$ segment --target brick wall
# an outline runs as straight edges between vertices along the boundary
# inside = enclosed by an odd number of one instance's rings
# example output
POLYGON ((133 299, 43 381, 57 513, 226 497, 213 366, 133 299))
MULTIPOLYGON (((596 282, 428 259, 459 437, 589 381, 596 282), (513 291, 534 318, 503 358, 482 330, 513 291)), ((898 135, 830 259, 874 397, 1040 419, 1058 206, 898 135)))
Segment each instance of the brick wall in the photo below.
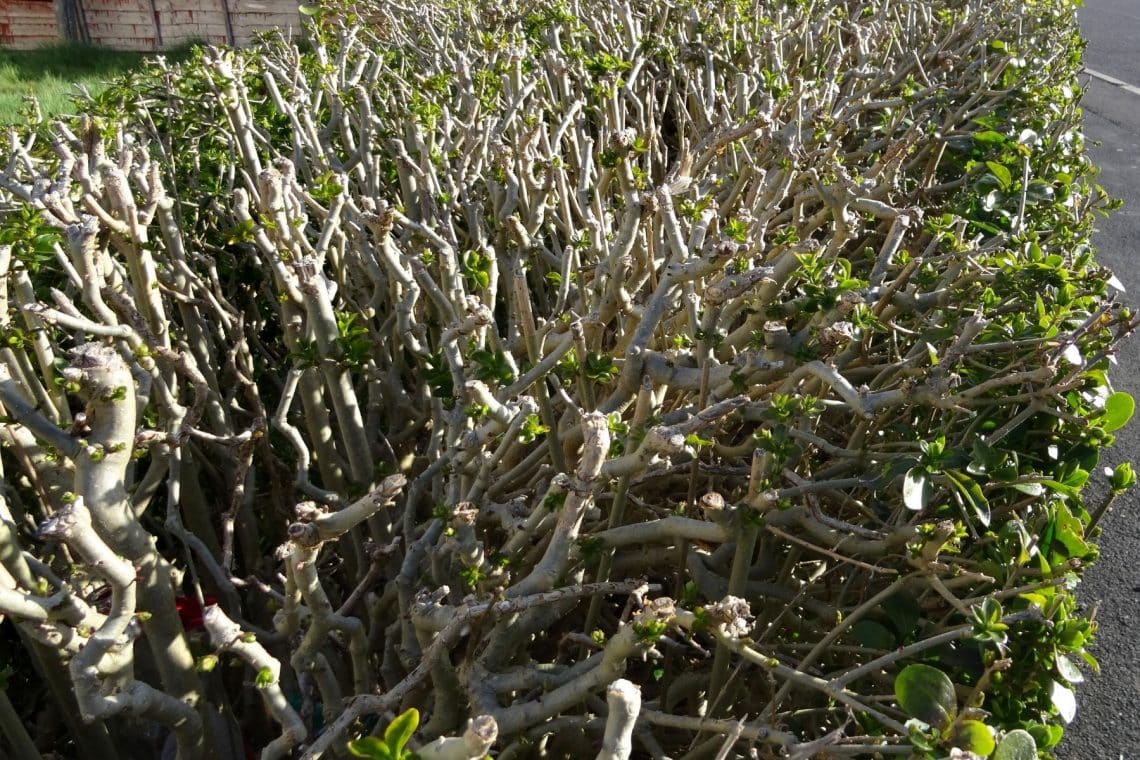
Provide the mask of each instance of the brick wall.
MULTIPOLYGON (((194 2, 178 2, 174 0, 156 0, 155 4, 157 8, 161 26, 164 46, 170 46, 196 39, 213 44, 227 44, 227 39, 224 8, 221 0, 198 0, 194 2)), ((230 3, 231 12, 236 3, 230 3)))
POLYGON ((50 1, 40 0, 0 0, 0 45, 17 49, 28 49, 55 42, 59 35, 53 5, 50 1))
POLYGON ((284 0, 233 0, 231 7, 236 44, 240 46, 247 44, 259 33, 272 29, 291 30, 295 34, 300 30, 301 16, 298 10, 300 3, 295 0, 291 2, 284 0))
POLYGON ((138 0, 83 0, 84 15, 90 40, 94 44, 116 48, 142 50, 151 50, 156 48, 158 39, 153 15, 147 2, 138 0))
MULTIPOLYGON (((82 0, 87 29, 92 43, 117 49, 148 50, 174 46, 187 41, 201 41, 213 44, 226 44, 228 40, 224 0, 154 0, 153 6, 149 0, 82 0)), ((48 0, 0 0, 0 45, 27 48, 59 40, 52 2, 48 0)), ((230 19, 235 43, 240 46, 249 43, 257 33, 276 28, 296 30, 300 25, 299 0, 229 0, 230 19)))

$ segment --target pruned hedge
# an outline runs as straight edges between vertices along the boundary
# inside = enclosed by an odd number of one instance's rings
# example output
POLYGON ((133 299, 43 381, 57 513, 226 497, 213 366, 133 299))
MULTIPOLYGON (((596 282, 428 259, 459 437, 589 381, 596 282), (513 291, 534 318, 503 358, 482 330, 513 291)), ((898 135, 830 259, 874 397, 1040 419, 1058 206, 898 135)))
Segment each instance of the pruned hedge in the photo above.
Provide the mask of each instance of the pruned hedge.
POLYGON ((318 757, 347 752, 377 758, 586 757, 1046 757, 1060 740, 1095 627, 1072 596, 1104 510, 1134 480, 1127 464, 1108 472, 1108 497, 1088 505, 1081 493, 1134 404, 1106 378, 1116 343, 1136 326, 1087 243, 1095 213, 1110 208, 1083 150, 1076 75, 1081 57, 1071 0, 782 0, 768 3, 430 0, 407 7, 386 3, 303 6, 311 22, 301 43, 269 38, 250 51, 206 51, 178 69, 157 65, 84 104, 85 116, 12 132, 5 151, 0 229, 0 450, 0 606, 7 678, 0 727, 14 750, 105 758, 147 747, 184 757, 318 757))

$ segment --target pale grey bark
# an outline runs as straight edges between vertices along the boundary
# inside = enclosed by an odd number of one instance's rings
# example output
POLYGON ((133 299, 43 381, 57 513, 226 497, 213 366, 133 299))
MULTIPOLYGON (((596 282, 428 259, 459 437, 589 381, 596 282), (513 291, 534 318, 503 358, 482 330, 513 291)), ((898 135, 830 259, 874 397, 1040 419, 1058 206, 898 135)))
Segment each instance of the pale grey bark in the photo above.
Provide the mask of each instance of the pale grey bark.
POLYGON ((628 760, 632 751, 632 735, 641 709, 641 696, 639 687, 623 678, 615 681, 607 688, 607 704, 609 709, 603 746, 597 756, 597 760, 628 760))

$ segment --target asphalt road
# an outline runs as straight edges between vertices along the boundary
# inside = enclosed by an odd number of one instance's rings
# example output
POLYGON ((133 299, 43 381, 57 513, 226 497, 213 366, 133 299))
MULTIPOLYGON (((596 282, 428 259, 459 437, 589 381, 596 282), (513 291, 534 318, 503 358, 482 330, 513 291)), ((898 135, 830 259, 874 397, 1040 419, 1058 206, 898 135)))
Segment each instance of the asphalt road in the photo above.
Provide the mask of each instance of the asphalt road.
POLYGON ((1085 0, 1085 7, 1078 11, 1083 35, 1090 41, 1085 53, 1085 63, 1088 68, 1106 73, 1140 87, 1140 3, 1135 0, 1085 0))
MULTIPOLYGON (((1122 496, 1102 523, 1101 560, 1089 570, 1079 591, 1082 602, 1089 607, 1099 602, 1099 633, 1093 651, 1103 671, 1078 687, 1078 712, 1057 753, 1059 760, 1140 760, 1140 494, 1135 491, 1122 496)), ((1131 86, 1125 87, 1090 75, 1084 102, 1085 131, 1094 161, 1101 167, 1100 183, 1114 196, 1124 200, 1124 207, 1099 223, 1094 240, 1100 261, 1115 272, 1128 289, 1124 299, 1134 306, 1140 303, 1140 0, 1088 0, 1079 14, 1082 30, 1088 41, 1084 59, 1088 69, 1131 86)), ((1123 347, 1111 377, 1116 388, 1140 397, 1140 338, 1135 337, 1123 347)), ((1103 457, 1105 465, 1128 460, 1140 466, 1140 419, 1118 433, 1115 447, 1103 457)))

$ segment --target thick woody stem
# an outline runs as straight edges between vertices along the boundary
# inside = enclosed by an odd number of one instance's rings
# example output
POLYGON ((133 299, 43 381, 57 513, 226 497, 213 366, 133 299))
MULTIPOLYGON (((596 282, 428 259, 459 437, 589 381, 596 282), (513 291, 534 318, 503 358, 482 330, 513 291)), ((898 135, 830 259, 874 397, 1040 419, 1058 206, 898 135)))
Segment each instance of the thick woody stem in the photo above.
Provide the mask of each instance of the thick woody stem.
POLYGON ((445 738, 441 737, 418 749, 416 753, 421 760, 483 760, 488 754, 498 735, 498 729, 495 719, 488 715, 482 715, 473 719, 462 736, 445 738))
MULTIPOLYGON (((326 673, 327 664, 320 654, 330 633, 337 629, 349 637, 349 653, 352 666, 354 693, 362 693, 368 689, 370 670, 367 660, 367 643, 364 627, 360 619, 336 611, 321 584, 316 565, 317 557, 324 543, 336 539, 371 517, 382 508, 391 505, 406 483, 404 475, 394 475, 385 479, 377 489, 340 511, 314 517, 307 512, 316 505, 300 506, 297 511, 310 521, 293 523, 289 529, 290 540, 284 550, 290 564, 290 574, 299 596, 306 606, 311 616, 304 638, 291 657, 291 665, 300 672, 326 673)), ((297 624, 292 601, 287 609, 294 611, 294 615, 283 616, 277 627, 282 633, 291 634, 297 624)), ((325 699, 332 697, 332 682, 325 678, 317 681, 324 684, 325 699)), ((340 712, 339 700, 332 700, 329 707, 335 714, 340 712)))
POLYGON ((596 760, 628 760, 632 751, 632 735, 637 722, 641 706, 641 689, 623 677, 613 682, 607 689, 607 702, 609 709, 602 749, 598 754, 596 760))
POLYGON ((111 549, 98 534, 90 512, 82 497, 78 496, 40 527, 40 537, 64 541, 109 583, 112 593, 110 613, 71 662, 69 668, 82 717, 88 721, 100 720, 122 712, 148 717, 169 727, 175 732, 180 758, 199 758, 204 752, 201 717, 190 703, 134 679, 130 627, 135 624, 137 583, 135 568, 111 549))
POLYGON ((648 647, 638 637, 632 626, 627 626, 614 635, 606 644, 602 660, 591 670, 545 694, 540 699, 511 705, 495 714, 501 733, 507 735, 554 716, 580 702, 589 694, 614 680, 624 672, 627 660, 645 651, 648 647))
POLYGON ((291 705, 282 691, 280 683, 281 665, 256 639, 249 636, 216 605, 209 605, 203 614, 203 623, 213 645, 219 650, 233 652, 256 672, 256 686, 267 710, 280 725, 282 730, 281 735, 270 742, 261 752, 261 760, 278 760, 289 756, 291 750, 306 738, 308 732, 303 721, 291 705))
POLYGON ((569 599, 591 596, 595 594, 627 594, 655 589, 639 582, 624 582, 586 585, 493 602, 469 603, 457 608, 442 608, 439 632, 414 669, 397 684, 381 695, 364 694, 356 696, 344 711, 308 749, 302 756, 302 760, 316 760, 331 748, 349 729, 354 722, 365 715, 377 714, 395 707, 413 689, 427 677, 436 658, 442 656, 453 643, 462 630, 475 620, 489 613, 502 616, 512 616, 537 606, 553 604, 569 599))
POLYGON ((0 401, 8 417, 26 427, 41 440, 50 445, 66 456, 73 457, 78 453, 80 445, 63 430, 36 410, 35 405, 25 399, 12 379, 9 368, 6 364, 0 364, 0 401))
POLYGON ((82 449, 75 458, 75 494, 87 504, 95 533, 116 553, 132 561, 139 570, 138 605, 149 614, 142 625, 167 692, 188 704, 197 704, 200 694, 193 658, 186 641, 176 609, 169 565, 155 549, 154 539, 135 518, 126 488, 127 470, 130 464, 136 427, 135 381, 128 366, 116 350, 107 345, 90 343, 73 350, 71 366, 64 370, 64 377, 77 384, 80 394, 87 402, 87 425, 89 429, 81 443, 82 449))
POLYGON ((585 440, 581 457, 572 486, 559 512, 558 520, 544 555, 527 576, 509 589, 507 593, 508 599, 552 589, 564 573, 569 562, 571 548, 578 537, 582 519, 593 499, 593 491, 609 448, 610 436, 606 414, 596 413, 587 413, 582 420, 585 440))
POLYGON ((19 715, 14 708, 7 694, 6 689, 0 689, 0 733, 6 738, 8 743, 19 758, 27 758, 27 760, 42 760, 42 756, 27 731, 19 715))
MULTIPOLYGON (((362 623, 357 617, 339 615, 332 605, 320 581, 315 563, 319 549, 307 547, 297 542, 290 542, 288 556, 298 591, 311 615, 309 626, 304 637, 291 656, 291 664, 297 671, 304 672, 322 671, 326 666, 320 662, 322 649, 327 646, 328 635, 336 629, 349 636, 348 648, 352 666, 354 693, 364 693, 368 690, 370 681, 370 669, 367 660, 367 644, 362 623)), ((328 708, 339 711, 339 704, 333 699, 328 708)))
POLYGON ((400 494, 406 484, 406 478, 401 474, 386 477, 381 485, 360 499, 338 511, 320 515, 307 522, 295 522, 289 528, 290 539, 305 547, 316 547, 323 543, 337 539, 359 524, 365 522, 383 508, 393 506, 395 498, 400 494))

